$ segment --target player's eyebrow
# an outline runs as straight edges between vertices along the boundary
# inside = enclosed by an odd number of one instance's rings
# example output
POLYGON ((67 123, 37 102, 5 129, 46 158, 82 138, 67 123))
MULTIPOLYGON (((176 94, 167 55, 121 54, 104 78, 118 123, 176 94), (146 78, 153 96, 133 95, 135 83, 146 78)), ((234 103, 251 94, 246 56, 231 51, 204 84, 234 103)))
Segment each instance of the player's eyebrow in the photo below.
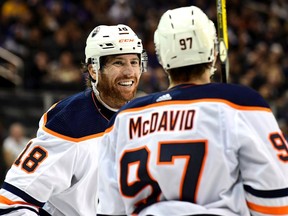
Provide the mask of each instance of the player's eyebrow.
POLYGON ((127 58, 129 59, 122 57, 118 56, 111 59, 112 60, 116 60, 114 59, 121 60, 140 60, 139 57, 136 56, 132 58, 127 58))

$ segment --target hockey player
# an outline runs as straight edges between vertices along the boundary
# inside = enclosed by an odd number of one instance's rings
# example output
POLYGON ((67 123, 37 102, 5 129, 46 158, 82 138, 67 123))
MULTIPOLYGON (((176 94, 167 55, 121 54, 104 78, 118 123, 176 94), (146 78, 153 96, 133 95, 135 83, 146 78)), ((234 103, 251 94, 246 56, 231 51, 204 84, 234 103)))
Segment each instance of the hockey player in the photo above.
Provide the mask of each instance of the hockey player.
POLYGON ((98 144, 110 118, 120 107, 129 101, 135 96, 141 73, 145 67, 146 59, 143 52, 142 42, 128 25, 108 26, 102 25, 95 28, 88 36, 85 51, 86 61, 89 74, 89 84, 91 88, 67 98, 52 106, 43 116, 40 121, 37 136, 28 143, 24 151, 17 158, 7 175, 0 193, 0 215, 27 215, 80 216, 96 216, 97 194, 98 144))
POLYGON ((163 14, 154 35, 155 46, 160 62, 169 75, 170 86, 167 91, 153 94, 136 99, 123 106, 110 122, 100 147, 99 182, 99 194, 98 215, 131 215, 178 216, 182 215, 257 216, 288 215, 288 146, 268 105, 258 93, 247 87, 231 84, 211 83, 210 78, 214 71, 214 64, 216 60, 216 31, 213 23, 198 7, 192 6, 169 10, 163 14))

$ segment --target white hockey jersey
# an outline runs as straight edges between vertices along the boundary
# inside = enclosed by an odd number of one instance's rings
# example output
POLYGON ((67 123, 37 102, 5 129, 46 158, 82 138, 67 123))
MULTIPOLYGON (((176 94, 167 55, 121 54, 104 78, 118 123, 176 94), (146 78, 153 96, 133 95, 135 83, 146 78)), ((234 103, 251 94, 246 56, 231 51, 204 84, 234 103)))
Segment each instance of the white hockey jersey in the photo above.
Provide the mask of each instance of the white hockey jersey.
POLYGON ((36 137, 30 141, 23 152, 19 156, 7 174, 4 184, 0 192, 0 215, 35 215, 39 214, 39 210, 42 206, 49 213, 54 216, 96 216, 97 201, 96 190, 97 184, 98 142, 107 126, 108 120, 115 113, 108 110, 98 102, 91 90, 87 90, 63 100, 51 108, 41 119, 36 137))
POLYGON ((258 93, 249 88, 230 84, 213 83, 204 85, 179 85, 167 91, 138 98, 125 105, 110 122, 100 146, 99 169, 99 201, 97 214, 102 215, 145 215, 168 216, 181 215, 268 216, 277 215, 288 216, 288 145, 268 105, 258 93))

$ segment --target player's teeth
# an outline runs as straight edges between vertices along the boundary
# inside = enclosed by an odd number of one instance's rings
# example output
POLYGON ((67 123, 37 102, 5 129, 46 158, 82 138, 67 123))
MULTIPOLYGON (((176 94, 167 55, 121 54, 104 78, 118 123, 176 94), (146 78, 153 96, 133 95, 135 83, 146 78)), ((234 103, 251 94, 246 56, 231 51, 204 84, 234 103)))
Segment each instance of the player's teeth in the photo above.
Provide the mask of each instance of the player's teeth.
POLYGON ((132 81, 129 81, 125 82, 121 82, 118 84, 126 86, 132 85, 133 82, 132 81))

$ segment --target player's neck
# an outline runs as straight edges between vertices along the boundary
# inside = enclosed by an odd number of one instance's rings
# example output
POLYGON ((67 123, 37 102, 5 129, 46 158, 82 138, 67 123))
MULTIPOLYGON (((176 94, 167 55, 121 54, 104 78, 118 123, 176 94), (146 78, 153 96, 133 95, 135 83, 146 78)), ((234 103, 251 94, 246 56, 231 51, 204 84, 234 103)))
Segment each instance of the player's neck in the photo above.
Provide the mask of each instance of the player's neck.
POLYGON ((186 84, 201 85, 206 84, 211 82, 210 77, 205 73, 206 74, 202 74, 204 75, 198 78, 191 79, 187 81, 182 81, 176 82, 170 79, 170 82, 169 89, 182 84, 186 84))

